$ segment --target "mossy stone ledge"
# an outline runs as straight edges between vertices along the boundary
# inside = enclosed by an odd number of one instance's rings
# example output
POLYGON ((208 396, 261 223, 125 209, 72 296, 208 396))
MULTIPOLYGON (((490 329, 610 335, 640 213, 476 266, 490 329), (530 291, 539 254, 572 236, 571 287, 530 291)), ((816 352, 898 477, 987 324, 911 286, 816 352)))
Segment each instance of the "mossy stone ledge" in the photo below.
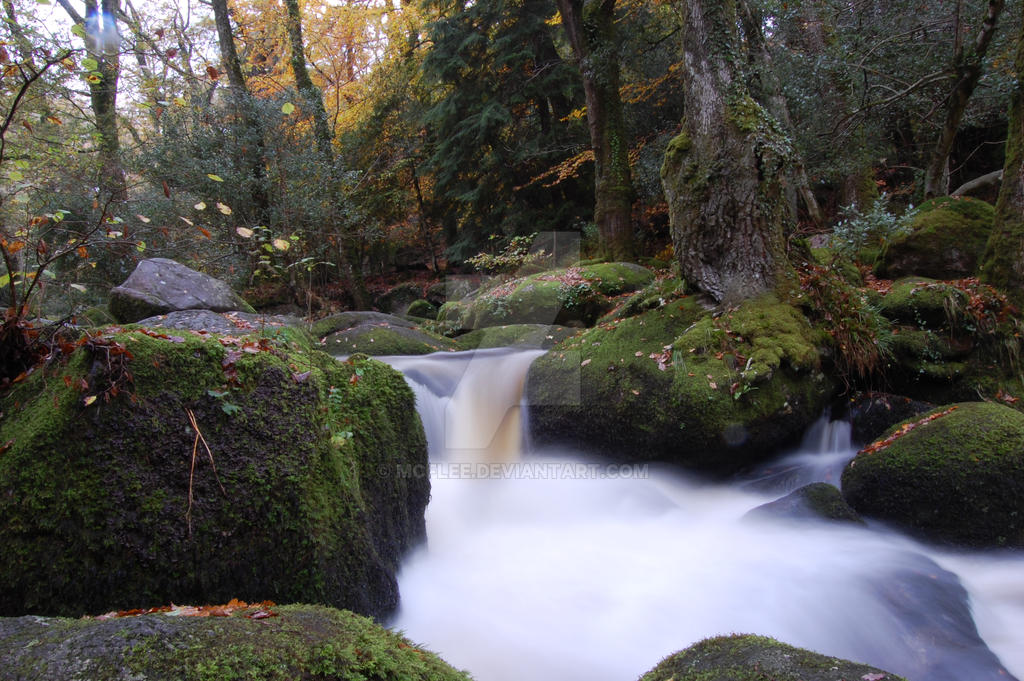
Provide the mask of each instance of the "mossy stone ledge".
POLYGON ((732 473, 767 456, 799 436, 818 417, 832 395, 834 385, 820 372, 816 333, 798 310, 768 295, 713 316, 689 297, 677 298, 635 316, 609 321, 561 342, 532 364, 526 384, 531 439, 535 446, 569 446, 623 461, 663 460, 710 473, 732 473))
POLYGON ((942 407, 903 423, 889 431, 890 436, 908 423, 921 423, 883 448, 859 454, 845 469, 842 478, 843 495, 853 508, 866 517, 878 519, 934 542, 973 547, 1024 547, 1024 414, 1007 406, 985 402, 974 402, 942 407), (923 420, 938 414, 943 414, 929 421, 923 420))
POLYGON ((406 681, 469 681, 469 675, 454 669, 432 653, 358 615, 321 606, 291 605, 263 609, 264 618, 253 619, 242 614, 220 617, 173 616, 159 613, 102 620, 30 617, 0 618, 0 676, 11 681, 186 681, 364 681, 390 679, 406 681))
POLYGON ((276 342, 259 336, 221 337, 188 331, 115 330, 74 351, 65 365, 38 370, 3 398, 0 438, 6 443, 0 467, 0 615, 78 615, 172 603, 215 603, 237 598, 249 601, 318 602, 381 617, 391 612, 399 601, 395 576, 402 554, 425 537, 424 512, 429 496, 429 480, 401 475, 405 467, 426 463, 426 444, 411 392, 398 372, 366 357, 343 363, 280 337, 276 342))

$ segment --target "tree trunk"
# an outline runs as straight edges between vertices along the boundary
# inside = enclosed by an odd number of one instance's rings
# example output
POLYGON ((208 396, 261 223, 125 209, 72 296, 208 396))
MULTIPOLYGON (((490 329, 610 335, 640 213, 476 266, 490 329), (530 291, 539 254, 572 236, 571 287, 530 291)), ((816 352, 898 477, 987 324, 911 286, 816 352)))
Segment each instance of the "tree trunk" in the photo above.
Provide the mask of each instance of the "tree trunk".
MULTIPOLYGON (((741 22, 746 38, 752 68, 755 76, 749 84, 753 98, 766 107, 769 113, 777 119, 786 130, 792 130, 793 126, 789 108, 780 83, 775 73, 770 53, 762 31, 763 17, 749 5, 748 0, 738 0, 741 22)), ((795 217, 797 213, 797 197, 802 201, 808 218, 817 227, 824 227, 824 217, 811 187, 801 155, 794 152, 788 169, 787 186, 787 194, 792 193, 790 200, 791 212, 795 217)))
POLYGON ((85 17, 77 12, 68 0, 58 0, 70 18, 85 30, 87 49, 90 57, 97 62, 96 73, 98 77, 88 79, 91 106, 100 138, 99 143, 100 171, 99 184, 104 200, 110 199, 113 203, 127 201, 127 183, 122 164, 117 122, 116 102, 120 65, 119 61, 120 37, 115 21, 119 13, 119 0, 102 0, 101 5, 94 0, 85 0, 85 17))
POLYGON ((954 54, 953 67, 955 71, 955 82, 948 101, 945 120, 937 141, 931 153, 925 176, 925 196, 929 198, 947 194, 949 189, 949 156, 969 100, 983 72, 983 61, 995 32, 999 17, 1005 5, 1005 0, 989 0, 985 17, 980 31, 972 46, 966 52, 958 34, 954 54))
POLYGON ((680 134, 670 142, 662 169, 662 179, 668 201, 673 241, 683 278, 716 301, 735 302, 777 287, 788 268, 782 234, 789 215, 779 178, 785 171, 790 150, 777 120, 752 99, 740 69, 745 61, 737 26, 736 0, 688 0, 680 5, 684 18, 683 47, 683 93, 687 107, 680 134))
POLYGON ((556 0, 567 36, 582 75, 590 136, 595 158, 595 221, 604 253, 613 258, 627 258, 634 254, 635 240, 631 221, 633 193, 621 99, 619 93, 620 75, 615 24, 615 0, 556 0))
MULTIPOLYGON (((340 197, 341 190, 338 186, 333 145, 333 137, 328 122, 321 91, 313 83, 307 70, 302 33, 301 16, 298 0, 285 0, 286 10, 286 22, 291 52, 290 62, 297 89, 313 119, 315 142, 327 172, 326 185, 328 193, 327 200, 332 202, 334 197, 340 197)), ((350 254, 357 250, 349 242, 350 235, 341 232, 338 236, 337 265, 357 309, 369 309, 369 296, 360 270, 352 265, 353 260, 360 264, 363 257, 359 254, 353 259, 350 254)))
POLYGON ((997 202, 995 220, 981 267, 982 280, 1007 292, 1019 304, 1024 304, 1024 22, 1022 22, 1018 37, 1015 63, 1016 81, 1011 97, 1003 178, 997 202))
POLYGON ((235 44, 226 0, 210 0, 213 7, 222 67, 226 72, 236 114, 242 121, 245 129, 252 140, 252 151, 242 161, 243 167, 247 167, 252 183, 249 194, 256 212, 251 218, 253 224, 267 223, 269 217, 270 207, 264 163, 265 150, 263 128, 243 74, 235 44))

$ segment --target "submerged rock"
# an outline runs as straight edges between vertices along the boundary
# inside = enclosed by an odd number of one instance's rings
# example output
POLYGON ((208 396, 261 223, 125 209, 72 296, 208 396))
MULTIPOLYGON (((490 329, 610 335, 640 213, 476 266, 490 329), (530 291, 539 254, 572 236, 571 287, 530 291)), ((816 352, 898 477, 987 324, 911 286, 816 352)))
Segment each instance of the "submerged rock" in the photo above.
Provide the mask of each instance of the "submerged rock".
POLYGON ((197 681, 205 679, 258 679, 262 681, 338 681, 353 679, 399 679, 411 681, 468 681, 469 676, 450 667, 441 659, 367 619, 352 613, 318 606, 292 605, 247 610, 231 616, 212 617, 178 616, 160 613, 100 620, 30 617, 0 618, 0 676, 11 681, 170 681, 197 681))
POLYGON ((429 480, 400 474, 405 467, 426 464, 426 444, 411 392, 400 375, 385 365, 365 358, 343 363, 282 337, 232 336, 141 330, 94 337, 72 353, 66 365, 39 370, 5 396, 0 437, 7 444, 0 461, 0 615, 72 615, 185 602, 225 602, 231 599, 319 602, 383 617, 397 605, 396 570, 405 551, 425 536, 424 511, 429 495, 429 480))
POLYGON ((757 507, 748 512, 745 517, 758 519, 771 518, 802 520, 822 520, 848 522, 863 524, 863 520, 859 516, 844 500, 838 488, 822 481, 800 487, 784 497, 757 507))
POLYGON ((110 291, 109 310, 116 320, 122 323, 128 323, 178 310, 207 309, 216 312, 225 312, 235 310, 252 313, 256 311, 228 286, 225 282, 187 267, 175 261, 163 258, 141 260, 125 282, 110 291))
POLYGON ((690 298, 677 299, 636 316, 609 321, 560 343, 531 366, 526 385, 531 440, 536 446, 567 445, 622 461, 666 460, 699 470, 728 473, 760 460, 799 437, 820 414, 832 393, 832 383, 820 372, 815 332, 800 311, 769 296, 752 300, 715 318, 690 298))
POLYGON ((842 493, 852 507, 864 515, 884 521, 937 542, 978 547, 1024 547, 1024 414, 1009 407, 991 403, 976 402, 941 407, 920 418, 912 419, 888 432, 892 436, 905 431, 885 446, 872 445, 849 463, 842 476, 842 493), (918 426, 908 431, 906 425, 918 422, 918 426), (938 416, 932 420, 921 422, 931 416, 938 416))
POLYGON ((733 635, 707 639, 667 658, 641 677, 641 681, 901 681, 900 677, 870 666, 820 654, 788 645, 767 637, 751 635, 733 635))

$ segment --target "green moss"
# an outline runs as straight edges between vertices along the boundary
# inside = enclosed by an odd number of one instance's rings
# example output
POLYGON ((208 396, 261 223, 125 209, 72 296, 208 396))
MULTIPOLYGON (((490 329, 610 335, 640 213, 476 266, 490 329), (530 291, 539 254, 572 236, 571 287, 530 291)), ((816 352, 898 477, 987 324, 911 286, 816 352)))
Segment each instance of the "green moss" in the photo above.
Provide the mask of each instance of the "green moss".
POLYGON ((400 465, 425 461, 425 442, 408 387, 397 372, 372 360, 344 365, 322 353, 296 350, 285 344, 265 346, 192 334, 157 339, 137 331, 111 336, 132 354, 125 368, 132 380, 102 351, 77 350, 66 366, 36 373, 4 399, 0 436, 12 446, 0 459, 0 512, 5 521, 0 528, 0 613, 72 614, 181 602, 225 601, 231 598, 322 601, 374 614, 386 613, 397 601, 393 575, 401 552, 422 534, 428 481, 397 477, 400 465), (344 447, 331 446, 332 431, 343 428, 354 435, 344 447), (327 395, 333 385, 341 408, 330 414, 327 395), (193 417, 211 453, 199 441, 189 419, 193 417), (106 400, 115 381, 121 392, 106 400), (89 405, 82 398, 99 396, 89 405))
POLYGON ((679 166, 679 165, 692 148, 692 141, 688 133, 684 130, 670 140, 667 146, 664 161, 664 168, 674 168, 679 166))
POLYGON ((842 681, 864 678, 882 672, 885 678, 900 681, 901 677, 884 673, 876 668, 794 647, 767 637, 750 635, 733 635, 707 639, 667 658, 642 677, 640 681, 842 681))
POLYGON ((419 355, 456 349, 456 345, 452 340, 428 332, 424 329, 392 326, 370 325, 363 325, 328 335, 323 346, 326 351, 334 355, 343 355, 353 353, 362 353, 379 356, 394 355, 419 355))
POLYGON ((497 326, 474 330, 455 339, 460 350, 471 350, 480 348, 521 347, 549 348, 571 336, 575 335, 579 330, 565 327, 536 324, 521 324, 515 325, 497 326))
POLYGON ((428 301, 424 299, 419 299, 412 302, 405 313, 409 316, 425 319, 436 320, 438 317, 438 308, 428 301))
POLYGON ((974 275, 986 247, 992 227, 994 210, 991 205, 979 200, 963 197, 943 197, 926 202, 920 207, 913 220, 910 233, 895 239, 887 246, 876 267, 876 273, 886 278, 916 275, 941 279, 949 279, 974 275))
POLYGON ((266 681, 366 681, 370 679, 390 679, 444 681, 466 680, 470 677, 449 667, 440 658, 364 618, 349 612, 308 605, 273 606, 271 618, 253 620, 241 613, 228 617, 194 617, 153 614, 102 621, 90 620, 36 619, 0 620, 0 662, 6 670, 18 670, 17 678, 36 678, 43 669, 48 680, 57 681, 86 678, 96 681, 138 681, 168 679, 184 681, 229 681, 247 679, 266 681))
POLYGON ((532 365, 527 382, 531 432, 537 444, 571 444, 604 454, 635 459, 666 459, 704 470, 723 471, 735 469, 793 437, 815 418, 831 388, 816 369, 816 353, 811 328, 798 312, 770 298, 758 299, 715 320, 688 297, 632 317, 610 321, 561 343, 532 365))
POLYGON ((936 541, 973 546, 1024 546, 1024 414, 1008 407, 992 403, 959 403, 954 411, 917 427, 877 452, 859 454, 843 473, 842 486, 844 496, 859 513, 892 523, 936 541))

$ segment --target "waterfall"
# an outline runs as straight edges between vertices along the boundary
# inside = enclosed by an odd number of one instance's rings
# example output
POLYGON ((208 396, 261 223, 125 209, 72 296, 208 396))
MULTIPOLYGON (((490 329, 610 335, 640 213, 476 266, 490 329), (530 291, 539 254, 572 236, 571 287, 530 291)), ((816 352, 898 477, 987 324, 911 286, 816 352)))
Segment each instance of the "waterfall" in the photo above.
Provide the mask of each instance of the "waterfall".
POLYGON ((848 427, 825 419, 810 430, 800 448, 752 476, 759 484, 711 485, 658 465, 614 466, 574 452, 537 452, 518 460, 518 441, 509 434, 518 425, 518 393, 530 362, 539 354, 501 350, 386 359, 405 374, 415 393, 431 446, 432 500, 427 512, 428 543, 407 558, 399 576, 402 604, 391 625, 480 680, 622 681, 636 678, 667 655, 704 638, 727 633, 758 633, 812 650, 878 666, 916 681, 1010 681, 1024 672, 1024 617, 1023 558, 1013 555, 939 553, 884 528, 820 522, 743 519, 748 510, 780 496, 780 488, 842 466, 831 459, 853 456, 848 427), (773 470, 790 472, 770 482, 773 470))

